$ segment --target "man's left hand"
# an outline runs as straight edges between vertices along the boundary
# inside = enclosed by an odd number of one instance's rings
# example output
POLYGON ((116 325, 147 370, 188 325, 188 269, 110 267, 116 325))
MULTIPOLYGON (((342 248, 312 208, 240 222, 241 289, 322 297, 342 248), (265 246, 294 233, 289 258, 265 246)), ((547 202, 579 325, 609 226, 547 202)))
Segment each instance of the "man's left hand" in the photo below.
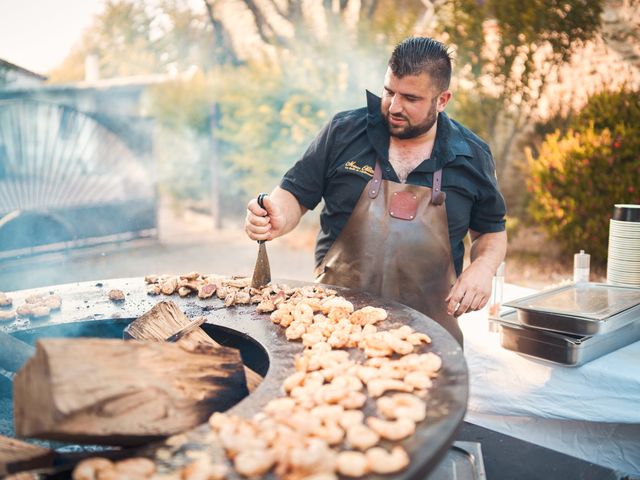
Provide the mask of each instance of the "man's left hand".
POLYGON ((445 300, 448 304, 447 308, 448 314, 458 317, 468 311, 474 311, 483 308, 489 300, 491 293, 494 272, 491 266, 481 261, 477 261, 471 263, 467 269, 459 276, 449 295, 445 300))

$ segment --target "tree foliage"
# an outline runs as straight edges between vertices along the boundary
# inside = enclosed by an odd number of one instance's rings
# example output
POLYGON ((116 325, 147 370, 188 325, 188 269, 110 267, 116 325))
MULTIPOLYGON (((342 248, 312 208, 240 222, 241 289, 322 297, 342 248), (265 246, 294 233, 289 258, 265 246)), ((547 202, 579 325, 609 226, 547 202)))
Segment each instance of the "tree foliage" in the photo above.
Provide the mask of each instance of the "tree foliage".
POLYGON ((530 169, 527 183, 531 196, 530 210, 534 219, 544 226, 551 237, 557 240, 568 254, 589 246, 595 263, 604 264, 607 257, 608 223, 614 203, 640 203, 640 156, 640 92, 624 88, 616 92, 604 92, 590 98, 586 106, 572 120, 573 127, 565 135, 558 131, 547 136, 536 158, 530 151, 527 158, 530 169))
POLYGON ((600 27, 600 16, 603 6, 603 0, 527 0, 516 2, 509 0, 446 0, 439 12, 443 34, 456 47, 457 67, 464 91, 454 106, 457 116, 489 141, 494 153, 499 174, 508 166, 510 149, 516 136, 531 119, 535 111, 537 103, 544 94, 549 76, 570 59, 576 48, 594 37, 600 27))
POLYGON ((178 198, 206 198, 211 172, 211 136, 214 132, 222 162, 216 172, 226 189, 226 195, 244 205, 246 198, 275 184, 282 173, 302 153, 315 132, 336 111, 363 105, 365 87, 378 92, 381 86, 386 61, 393 45, 410 34, 432 35, 456 45, 458 87, 453 102, 454 115, 489 141, 501 170, 514 137, 525 124, 543 90, 549 70, 568 60, 576 46, 590 38, 598 27, 602 0, 526 0, 515 4, 508 0, 216 0, 201 0, 200 4, 175 0, 110 0, 75 50, 52 75, 54 81, 82 80, 86 54, 97 55, 103 77, 156 73, 177 73, 176 81, 156 90, 152 98, 152 111, 157 117, 165 135, 180 135, 182 139, 164 140, 163 180, 174 174, 183 176, 165 189, 178 198), (214 103, 217 113, 211 114, 214 103))
POLYGON ((51 72, 50 77, 52 82, 77 81, 84 79, 84 60, 89 55, 94 55, 98 58, 101 76, 105 78, 158 73, 173 73, 185 71, 192 65, 197 65, 204 69, 213 65, 215 59, 210 57, 212 40, 211 27, 207 15, 203 12, 194 11, 187 2, 176 0, 107 0, 101 13, 96 16, 92 25, 85 33, 82 39, 60 66, 51 72))

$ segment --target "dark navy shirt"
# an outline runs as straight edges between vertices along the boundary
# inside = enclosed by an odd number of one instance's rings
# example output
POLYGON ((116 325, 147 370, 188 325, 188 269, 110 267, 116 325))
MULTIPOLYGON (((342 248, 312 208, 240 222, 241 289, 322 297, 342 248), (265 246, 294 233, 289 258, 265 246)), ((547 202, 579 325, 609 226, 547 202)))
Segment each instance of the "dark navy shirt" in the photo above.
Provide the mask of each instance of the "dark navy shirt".
MULTIPOLYGON (((380 113, 381 99, 367 91, 367 107, 336 114, 315 138, 304 155, 284 176, 280 186, 294 195, 302 206, 312 211, 324 198, 324 204, 320 217, 321 229, 318 235, 315 254, 316 266, 320 263, 329 249, 344 227, 364 188, 373 175, 376 159, 380 161, 384 180, 400 182, 388 159, 389 133, 380 113)), ((436 137, 431 157, 419 164, 409 175, 405 183, 432 187, 433 172, 442 168, 442 190, 448 194, 445 201, 453 260, 458 276, 462 269, 464 250, 463 240, 469 228, 483 234, 505 230, 505 202, 497 186, 494 161, 487 144, 471 131, 448 117, 445 113, 439 113, 436 137)))

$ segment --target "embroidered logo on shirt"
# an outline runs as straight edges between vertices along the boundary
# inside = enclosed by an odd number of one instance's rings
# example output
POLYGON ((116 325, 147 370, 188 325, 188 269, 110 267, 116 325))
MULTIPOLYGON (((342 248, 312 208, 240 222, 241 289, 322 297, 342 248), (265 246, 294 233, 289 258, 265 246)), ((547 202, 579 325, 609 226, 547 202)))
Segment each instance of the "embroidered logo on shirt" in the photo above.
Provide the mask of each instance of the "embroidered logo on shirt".
POLYGON ((355 161, 350 161, 345 164, 345 169, 348 170, 357 172, 365 174, 371 177, 375 176, 374 175, 374 169, 370 166, 366 165, 364 166, 360 166, 355 163, 355 161))

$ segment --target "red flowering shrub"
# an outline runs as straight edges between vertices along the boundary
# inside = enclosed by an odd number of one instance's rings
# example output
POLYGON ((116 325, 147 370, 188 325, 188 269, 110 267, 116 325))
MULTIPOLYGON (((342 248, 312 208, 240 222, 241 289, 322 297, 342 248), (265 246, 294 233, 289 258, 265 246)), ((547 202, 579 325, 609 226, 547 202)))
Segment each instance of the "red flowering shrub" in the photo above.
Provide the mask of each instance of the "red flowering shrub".
POLYGON ((602 265, 606 263, 608 242, 609 222, 614 204, 623 203, 640 204, 640 92, 631 92, 624 89, 616 93, 605 93, 593 97, 573 121, 574 128, 562 136, 559 132, 547 135, 535 159, 531 152, 527 152, 529 172, 527 187, 531 197, 529 209, 533 219, 541 224, 566 253, 573 253, 583 249, 591 253, 593 262, 602 265), (576 120, 588 121, 581 125, 576 120))

